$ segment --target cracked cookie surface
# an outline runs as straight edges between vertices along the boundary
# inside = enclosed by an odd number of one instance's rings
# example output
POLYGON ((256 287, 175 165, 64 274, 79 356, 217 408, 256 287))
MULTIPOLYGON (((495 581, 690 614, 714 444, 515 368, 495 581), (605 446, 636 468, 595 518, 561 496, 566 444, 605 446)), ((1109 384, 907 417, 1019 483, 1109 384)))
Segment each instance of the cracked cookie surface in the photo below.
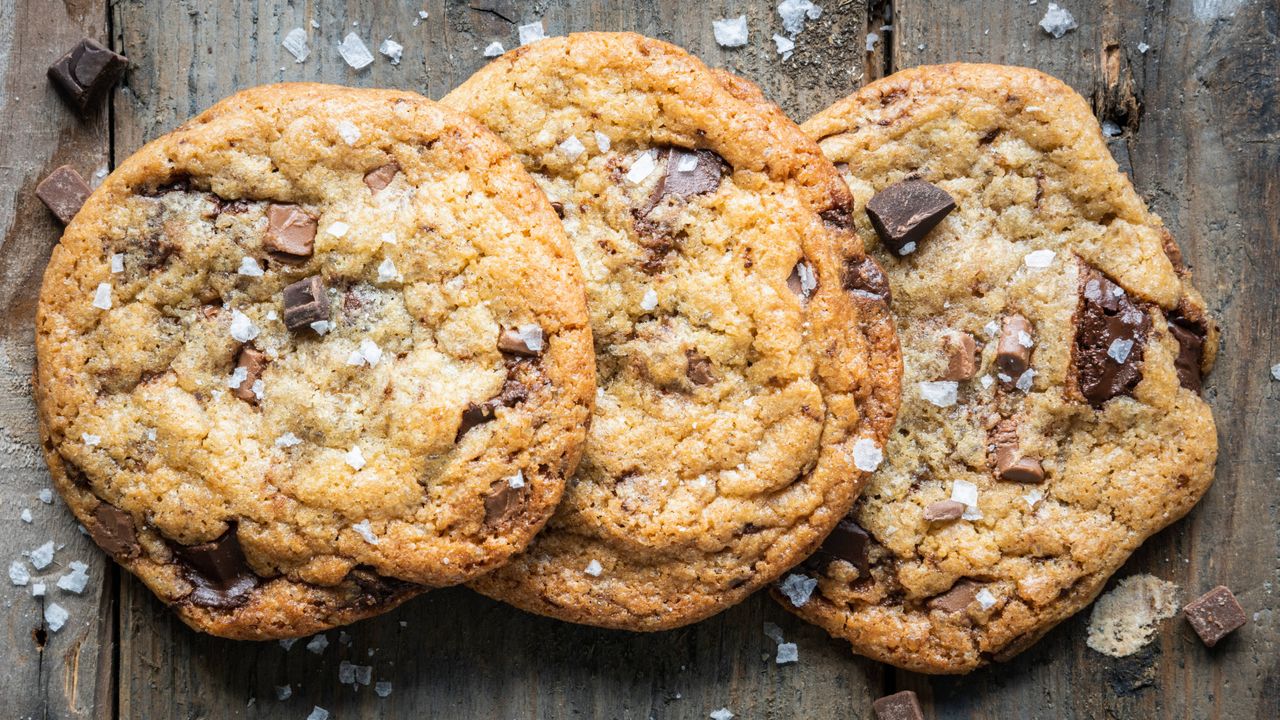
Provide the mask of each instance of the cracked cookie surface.
POLYGON ((920 672, 957 673, 1012 656, 1090 602, 1140 542, 1186 513, 1211 484, 1217 447, 1213 417, 1199 394, 1202 375, 1212 364, 1218 334, 1170 236, 1115 165, 1088 105, 1066 85, 1033 70, 985 65, 953 65, 906 70, 869 86, 810 119, 803 127, 843 173, 855 197, 857 231, 889 276, 905 365, 903 405, 885 457, 852 512, 815 555, 775 594, 784 605, 875 659, 920 672))
POLYGON ((552 207, 505 145, 473 120, 411 93, 294 84, 261 87, 234 95, 128 158, 99 188, 69 226, 46 271, 37 314, 37 397, 46 454, 56 487, 95 540, 197 629, 238 639, 298 636, 380 612, 427 587, 460 583, 491 569, 525 547, 551 514, 580 455, 593 394, 593 356, 580 272, 552 207))
POLYGON ((855 299, 844 287, 851 268, 868 268, 860 243, 847 226, 849 192, 812 142, 746 82, 708 68, 677 47, 631 34, 585 33, 541 42, 506 53, 442 100, 472 114, 509 142, 556 206, 584 271, 597 357, 598 397, 583 462, 547 529, 513 563, 471 583, 480 591, 525 609, 576 622, 638 630, 671 628, 696 621, 739 601, 811 552, 851 504, 866 474, 855 465, 855 445, 878 449, 896 411, 900 363, 893 331, 878 295, 855 299))

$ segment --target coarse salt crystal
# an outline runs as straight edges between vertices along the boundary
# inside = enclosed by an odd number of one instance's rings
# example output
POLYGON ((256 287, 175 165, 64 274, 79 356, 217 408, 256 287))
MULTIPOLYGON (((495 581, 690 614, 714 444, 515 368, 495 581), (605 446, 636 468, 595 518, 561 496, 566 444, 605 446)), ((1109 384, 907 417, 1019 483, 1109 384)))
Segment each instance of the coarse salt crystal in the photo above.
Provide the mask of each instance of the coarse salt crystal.
POLYGON ((982 588, 976 593, 975 598, 979 604, 982 610, 988 610, 996 604, 997 600, 994 594, 990 592, 987 588, 982 588))
POLYGON ((346 223, 341 221, 337 221, 328 226, 326 232, 332 236, 340 238, 345 236, 349 230, 350 226, 346 223))
POLYGON ((742 15, 735 18, 729 18, 713 20, 713 32, 716 42, 723 47, 732 48, 745 46, 748 42, 748 27, 746 15, 742 15))
POLYGON ((292 689, 290 685, 284 685, 282 686, 275 686, 275 692, 277 700, 283 701, 289 699, 292 695, 292 689))
POLYGON ((584 570, 585 573, 593 577, 598 577, 602 574, 603 570, 601 563, 598 560, 592 559, 588 564, 584 570))
POLYGON ((45 504, 51 504, 53 501, 53 491, 47 487, 39 491, 38 497, 41 502, 45 504))
POLYGON ((380 53, 387 57, 393 66, 400 64, 402 58, 404 46, 390 38, 386 38, 380 45, 378 49, 380 53))
POLYGON ((632 163, 630 168, 626 174, 626 179, 633 184, 638 184, 647 178, 653 171, 656 167, 656 151, 651 149, 640 153, 632 163))
POLYGON ((865 42, 865 51, 869 53, 874 51, 876 45, 880 39, 878 34, 874 32, 871 32, 867 34, 865 42))
POLYGON ((296 446, 302 442, 301 438, 291 432, 286 432, 275 439, 274 444, 276 448, 284 448, 296 446))
POLYGON ((366 460, 358 446, 353 445, 349 451, 344 454, 344 460, 349 466, 358 471, 366 465, 366 460))
POLYGON ((807 300, 813 291, 817 288, 818 283, 815 271, 811 265, 806 261, 801 261, 795 268, 798 278, 800 282, 801 294, 807 300))
POLYGON ((1061 38, 1065 33, 1078 27, 1077 23, 1069 11, 1054 3, 1049 3, 1045 14, 1039 23, 1040 27, 1055 38, 1061 38))
POLYGON ((372 666, 360 665, 355 665, 356 682, 362 685, 368 686, 372 679, 372 666))
POLYGON ((362 40, 356 33, 352 32, 347 35, 338 47, 339 53, 347 64, 355 70, 360 70, 372 63, 374 58, 362 40))
POLYGON ((311 329, 319 335, 323 336, 329 332, 332 327, 331 321, 323 320, 319 320, 311 323, 310 324, 311 329))
POLYGON ((505 50, 503 46, 500 42, 495 41, 486 46, 483 52, 483 56, 490 58, 497 57, 504 54, 505 50))
POLYGON ((1044 497, 1043 493, 1039 488, 1034 488, 1023 494, 1022 497, 1029 507, 1034 508, 1044 497))
POLYGON ((954 405, 957 401, 958 381, 926 381, 918 383, 919 391, 921 397, 937 407, 948 407, 954 405))
POLYGON ((607 152, 611 147, 611 140, 609 136, 599 131, 593 131, 593 135, 598 148, 602 152, 607 152))
POLYGON ((248 256, 243 257, 237 273, 244 276, 253 277, 262 277, 264 272, 255 259, 248 256))
POLYGON ((377 269, 378 273, 378 282, 385 283, 399 280, 400 276, 392 259, 387 257, 380 264, 377 269))
POLYGON ((19 560, 15 560, 11 562, 9 570, 9 576, 13 585, 18 586, 26 586, 30 580, 30 573, 24 564, 19 560))
POLYGON ((520 45, 526 45, 546 38, 542 21, 536 21, 536 22, 518 26, 517 28, 520 45))
POLYGON ((378 681, 374 686, 374 690, 377 695, 384 698, 389 696, 392 692, 392 683, 389 681, 378 681))
POLYGON ((248 368, 241 366, 235 369, 227 381, 228 388, 239 389, 248 376, 248 368))
POLYGON ((1110 344, 1107 351, 1108 356, 1116 362, 1121 364, 1125 363, 1134 345, 1134 341, 1130 339, 1116 338, 1110 344))
POLYGON ((818 19, 821 15, 822 9, 810 0, 783 0, 777 7, 777 11, 782 19, 784 28, 790 35, 794 36, 803 30, 806 19, 818 19))
POLYGON ((302 63, 308 58, 310 52, 307 41, 307 33, 303 28, 299 27, 293 29, 286 34, 282 42, 283 47, 294 57, 296 63, 302 63))
POLYGON ((1029 369, 1021 374, 1015 383, 1015 387, 1019 390, 1025 393, 1028 392, 1032 389, 1034 378, 1037 374, 1035 370, 1029 369))
POLYGON ((124 255, 120 253, 115 253, 110 256, 110 269, 113 274, 118 274, 124 272, 124 255))
POLYGON ((346 660, 342 660, 339 665, 338 672, 338 679, 341 684, 348 685, 355 683, 355 665, 346 660))
POLYGON ((1144 42, 1140 42, 1137 46, 1138 51, 1142 54, 1145 54, 1151 48, 1148 44, 1144 42))
POLYGON ((372 545, 379 545, 379 539, 372 531, 369 521, 366 519, 354 525, 353 528, 365 541, 372 545))
POLYGON ((44 597, 47 592, 47 586, 45 582, 33 582, 31 588, 32 597, 44 597))
POLYGON ((1280 380, 1280 362, 1271 366, 1271 374, 1274 380, 1280 380))
POLYGON ((70 571, 59 578, 56 584, 60 589, 78 594, 81 594, 87 586, 89 579, 87 573, 88 566, 84 563, 79 561, 74 561, 69 564, 70 571))
POLYGON ((21 513, 20 517, 23 522, 29 523, 33 523, 33 517, 30 509, 24 508, 21 513))
POLYGON ((713 720, 732 720, 736 716, 727 707, 723 707, 710 713, 709 717, 713 720))
POLYGON ((109 310, 112 306, 112 288, 110 284, 106 283, 100 283, 96 288, 92 305, 97 308, 104 310, 109 310))
POLYGON ((784 61, 789 59, 795 47, 795 43, 790 39, 784 36, 775 33, 772 38, 775 44, 776 52, 781 55, 784 61))
POLYGON ((55 632, 59 631, 65 624, 69 617, 69 613, 62 607, 56 603, 50 603, 45 609, 44 615, 45 621, 50 631, 55 632))
POLYGON ((278 641, 281 647, 286 651, 290 650, 297 641, 297 638, 286 638, 278 641))
POLYGON ((1048 268, 1052 263, 1056 254, 1054 250, 1038 250, 1027 254, 1024 258, 1024 262, 1027 267, 1035 269, 1041 269, 1048 268))
POLYGON ((86 446, 93 447, 97 446, 101 443, 101 438, 99 435, 87 433, 82 433, 81 440, 86 446))
POLYGON ((42 570, 52 563, 55 552, 53 541, 49 541, 29 553, 29 559, 32 565, 38 570, 42 570))
POLYGON ((375 342, 367 338, 360 341, 358 349, 352 351, 346 360, 347 364, 356 366, 367 364, 371 367, 376 366, 382 357, 383 352, 375 342))
MULTIPOLYGON (((353 145, 361 138, 362 134, 360 130, 355 124, 348 120, 341 120, 335 124, 335 130, 345 143, 349 145, 353 145)), ((344 235, 348 226, 344 223, 335 223, 329 227, 329 232, 337 237, 344 235), (340 225, 342 229, 341 233, 335 232, 335 228, 340 225)))
POLYGON ((658 302, 658 297, 656 291, 651 288, 648 288, 641 299, 640 306, 646 312, 654 310, 657 306, 658 302))
POLYGON ((522 470, 518 470, 515 474, 508 477, 507 480, 508 486, 513 489, 517 489, 525 487, 526 483, 522 470))
POLYGON ((306 648, 309 651, 315 654, 321 654, 328 647, 329 642, 326 636, 322 634, 317 634, 307 643, 306 648))
POLYGON ((545 341, 542 329, 539 325, 532 323, 518 325, 515 329, 515 333, 524 345, 533 353, 541 353, 545 347, 545 341))
POLYGON ((1017 341, 1019 345, 1028 348, 1034 347, 1034 341, 1031 335, 1025 331, 1019 329, 1017 336, 1017 341))
POLYGON ((914 252, 917 248, 917 242, 907 242, 900 248, 899 253, 900 255, 905 256, 910 254, 914 252))
POLYGON ((253 323, 245 314, 238 310, 232 310, 232 318, 229 330, 232 337, 239 342, 246 343, 256 338, 260 332, 260 328, 253 323))
POLYGON ((984 331, 990 336, 994 337, 1000 332, 1000 328, 997 322, 993 320, 984 326, 984 331))
POLYGON ((313 706, 312 710, 305 720, 329 720, 330 715, 328 711, 318 706, 313 706))
POLYGON ((148 441, 155 441, 157 437, 157 430, 154 428, 149 428, 146 434, 148 441))
POLYGON ((977 487, 974 483, 963 480, 955 480, 953 483, 950 499, 963 504, 969 507, 977 507, 978 501, 978 491, 977 487))
POLYGON ((558 148, 570 162, 574 161, 585 152, 585 147, 579 139, 574 135, 570 135, 569 137, 559 144, 558 148))
POLYGON ((793 572, 785 578, 779 585, 779 589, 788 599, 794 607, 802 607, 808 602, 818 583, 817 579, 793 572))
POLYGON ((876 442, 868 438, 860 438, 854 443, 853 450, 854 463, 857 468, 866 472, 875 472, 883 461, 883 452, 876 442))
POLYGON ((777 647, 776 664, 780 665, 798 662, 798 646, 794 643, 780 643, 777 647))
POLYGON ((994 383, 993 378, 989 375, 983 375, 979 380, 984 388, 990 388, 994 383))

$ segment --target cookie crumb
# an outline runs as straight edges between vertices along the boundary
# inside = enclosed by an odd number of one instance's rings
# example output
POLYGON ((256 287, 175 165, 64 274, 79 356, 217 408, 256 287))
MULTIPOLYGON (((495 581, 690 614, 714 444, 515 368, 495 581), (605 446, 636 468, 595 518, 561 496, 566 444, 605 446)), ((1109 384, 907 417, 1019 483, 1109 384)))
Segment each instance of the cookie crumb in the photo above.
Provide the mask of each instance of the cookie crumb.
POLYGON ((713 32, 718 45, 728 48, 744 47, 748 42, 748 26, 746 16, 742 15, 735 18, 727 18, 713 21, 713 32))
POLYGON ((1087 645, 1093 650, 1112 657, 1123 657, 1133 654, 1151 641, 1157 631, 1159 622, 1173 616, 1178 610, 1177 598, 1181 590, 1176 585, 1145 573, 1122 579, 1117 586, 1099 598, 1092 610, 1088 627, 1087 645))

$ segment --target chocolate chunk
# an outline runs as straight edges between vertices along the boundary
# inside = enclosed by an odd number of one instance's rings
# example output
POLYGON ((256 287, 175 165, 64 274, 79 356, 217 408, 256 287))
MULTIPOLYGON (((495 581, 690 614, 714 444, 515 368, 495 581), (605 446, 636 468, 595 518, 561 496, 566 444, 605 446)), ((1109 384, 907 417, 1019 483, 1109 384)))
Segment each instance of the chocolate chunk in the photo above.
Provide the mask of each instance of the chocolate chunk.
POLYGON ((1076 330, 1074 358, 1078 384, 1081 394, 1097 407, 1116 396, 1130 394, 1141 379, 1145 343, 1151 323, 1149 313, 1131 300, 1125 291, 1094 268, 1082 266, 1079 304, 1075 318, 1076 330))
POLYGON ((686 353, 687 365, 686 376, 694 385, 709 385, 715 383, 717 379, 713 371, 710 359, 690 349, 686 353))
POLYGON ((364 182, 369 189, 374 193, 379 192, 392 182, 396 175, 400 173, 401 169, 397 162, 393 161, 367 172, 364 177, 364 182))
POLYGON ((405 592, 419 590, 418 586, 397 579, 379 575, 375 570, 367 566, 357 566, 348 573, 347 580, 354 582, 359 589, 359 595, 355 602, 359 607, 377 607, 395 599, 405 592))
POLYGON ((102 501, 94 511, 94 522, 87 527, 91 536, 102 549, 116 558, 129 558, 136 557, 140 550, 137 540, 135 526, 130 515, 117 507, 102 501))
POLYGON ((64 225, 69 224, 89 197, 92 191, 75 169, 67 164, 56 169, 37 185, 36 194, 39 198, 60 221, 64 225))
POLYGON ((952 197, 939 187, 922 180, 906 180, 894 184, 875 194, 867 203, 866 210, 874 228, 884 244, 898 255, 907 255, 948 214, 956 207, 952 197))
POLYGON ((498 408, 515 406, 527 399, 530 392, 529 385, 531 372, 527 360, 508 366, 508 373, 500 394, 481 403, 468 403, 461 413, 459 426, 455 436, 455 442, 459 441, 470 429, 494 419, 498 408))
POLYGON ((330 316, 330 307, 325 285, 320 275, 314 275, 285 287, 283 292, 284 322, 289 330, 296 331, 317 321, 328 320, 330 316))
POLYGON ((1022 315, 1013 314, 1003 319, 996 352, 995 364, 1001 373, 1015 381, 1029 368, 1034 344, 1031 324, 1022 315))
POLYGON ((976 342, 971 334, 963 332, 953 332, 944 337, 943 346, 948 358, 948 367, 943 380, 962 381, 971 379, 975 376, 978 367, 976 355, 976 342))
POLYGON ((1202 387, 1202 364, 1207 331, 1204 326, 1189 319, 1179 309, 1166 314, 1167 326, 1170 333, 1179 344, 1179 352, 1175 362, 1175 367, 1181 386, 1198 393, 1202 387))
POLYGON ((455 437, 455 443, 471 429, 481 424, 491 421, 495 416, 495 407, 486 402, 477 404, 472 401, 462 410, 460 424, 455 437))
POLYGON ((260 379, 263 371, 269 362, 268 356, 250 345, 246 345, 240 350, 237 360, 237 369, 244 368, 247 373, 238 387, 232 389, 232 393, 237 397, 254 405, 259 401, 253 389, 254 383, 260 379))
POLYGON ((110 50, 91 39, 85 38, 48 68, 47 74, 64 97, 79 113, 83 114, 113 86, 128 66, 128 59, 110 50))
POLYGON ((313 254, 317 223, 316 219, 304 212, 299 206, 291 204, 271 204, 267 211, 268 227, 263 242, 264 247, 281 261, 293 264, 301 264, 313 254))
POLYGON ((188 602, 207 607, 218 608, 230 608, 239 606, 248 600, 248 594, 259 582, 258 576, 249 568, 233 525, 223 536, 211 542, 192 546, 174 546, 175 555, 182 561, 184 578, 195 587, 192 593, 185 598, 188 602))
POLYGON ((1229 588, 1222 586, 1217 586, 1207 593, 1184 607, 1183 612, 1187 620, 1206 646, 1213 647, 1223 638, 1246 623, 1245 612, 1229 588))
POLYGON ((550 203, 559 218, 564 219, 564 207, 563 203, 557 201, 553 201, 550 203))
POLYGON ((878 263, 869 257, 864 257, 859 259, 846 261, 843 285, 846 290, 882 300, 886 303, 891 303, 891 290, 886 276, 878 263))
POLYGON ((820 549, 824 553, 835 558, 843 560, 857 567, 862 576, 868 576, 870 568, 869 550, 871 541, 870 535, 852 520, 844 517, 837 525, 824 541, 820 549))
POLYGON ((849 200, 843 198, 830 208, 824 210, 819 213, 820 217, 826 225, 832 228, 842 230, 848 230, 853 228, 853 210, 849 200))
POLYGON ((951 589, 929 600, 928 604, 930 608, 949 613, 957 612, 965 609, 975 600, 979 588, 978 584, 966 579, 961 579, 955 583, 951 589))
POLYGON ((535 357, 540 355, 544 349, 545 345, 541 328, 534 324, 527 324, 514 328, 504 328, 500 333, 497 343, 498 349, 503 352, 528 357, 535 357))
POLYGON ((873 709, 877 720, 923 720, 923 714, 916 695, 913 691, 904 691, 877 699, 873 703, 873 709))
POLYGON ((1044 481, 1045 474, 1040 460, 1025 455, 1020 451, 1016 419, 1003 419, 991 430, 989 442, 993 451, 996 476, 1001 480, 1026 483, 1039 483, 1044 481))
POLYGON ((788 288, 804 302, 808 301, 816 289, 818 284, 817 276, 813 266, 809 264, 807 260, 800 260, 793 268, 787 280, 788 288))
POLYGON ((695 195, 711 193, 718 189, 728 166, 718 154, 708 150, 691 151, 678 148, 673 148, 665 152, 667 163, 665 171, 649 199, 645 213, 660 204, 666 197, 671 196, 686 199, 695 195))
POLYGON ((925 507, 923 514, 925 520, 931 522, 938 522, 955 520, 960 518, 963 514, 966 508, 965 504, 960 502, 948 499, 932 503, 925 507))
POLYGON ((507 521, 517 512, 524 501, 528 492, 527 484, 516 489, 512 487, 506 477, 492 482, 489 493, 484 498, 485 517, 484 524, 489 527, 499 526, 507 521))

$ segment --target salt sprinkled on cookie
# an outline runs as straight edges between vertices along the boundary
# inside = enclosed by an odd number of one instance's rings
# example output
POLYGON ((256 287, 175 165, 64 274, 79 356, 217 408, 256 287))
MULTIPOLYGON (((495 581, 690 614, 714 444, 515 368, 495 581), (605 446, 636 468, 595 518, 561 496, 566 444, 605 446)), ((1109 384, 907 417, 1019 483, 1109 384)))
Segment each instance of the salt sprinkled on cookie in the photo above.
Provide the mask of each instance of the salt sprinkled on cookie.
POLYGON ((264 276, 264 272, 255 259, 246 255, 242 260, 237 272, 238 274, 249 277, 260 277, 264 276))
POLYGON ((229 331, 233 339, 242 343, 246 343, 256 338, 260 332, 260 328, 253 323, 247 316, 238 310, 233 310, 229 331))
POLYGON ((593 131, 595 141, 600 152, 606 152, 610 150, 612 142, 609 136, 599 131, 593 131))
POLYGON ((400 275, 395 265, 394 261, 390 258, 386 258, 379 265, 377 269, 378 273, 378 283, 387 283, 396 281, 400 279, 400 275))
POLYGON ((367 542, 372 545, 379 545, 379 540, 372 530, 369 521, 366 519, 352 526, 355 531, 367 542))
POLYGON ((657 306, 658 302, 658 297, 656 291, 649 287, 645 292, 640 303, 641 309, 647 312, 654 310, 657 306))
POLYGON ((124 272, 124 255, 121 253, 113 253, 110 258, 110 269, 113 274, 118 274, 124 272))
POLYGON ((112 291, 111 285, 107 283, 100 283, 96 288, 92 305, 97 308, 104 310, 109 310, 112 306, 112 299, 111 295, 112 291))
POLYGON ((327 228, 326 232, 334 237, 341 238, 345 236, 349 230, 349 224, 341 221, 336 221, 327 228))
POLYGON ((526 483, 522 470, 518 470, 515 474, 510 476, 507 478, 508 486, 513 489, 519 489, 525 487, 526 483))
MULTIPOLYGON (((335 130, 347 145, 354 145, 361 138, 362 134, 358 127, 349 120, 342 120, 335 124, 335 130)), ((333 227, 340 224, 336 222, 330 229, 330 233, 341 238, 341 234, 334 232, 333 227)), ((345 222, 341 226, 346 227, 345 222)))
POLYGON ((713 21, 713 31, 716 42, 723 47, 732 48, 745 46, 748 42, 748 27, 746 15, 742 15, 735 18, 727 18, 713 21))
POLYGON ((1038 250, 1027 254, 1024 258, 1024 263, 1028 268, 1039 269, 1044 269, 1050 267, 1056 255, 1055 251, 1051 250, 1038 250))
POLYGON ((100 435, 84 433, 80 436, 82 441, 86 446, 92 447, 99 446, 101 439, 100 435))
POLYGON ((957 399, 958 383, 954 381, 925 381, 918 383, 920 396, 927 401, 938 407, 948 407, 956 404, 957 399))
POLYGON ((277 437, 274 443, 277 448, 286 448, 295 446, 301 443, 303 441, 298 436, 291 432, 287 432, 277 437))
POLYGON ((868 438, 860 438, 854 443, 853 450, 854 463, 857 468, 866 472, 874 472, 884 460, 883 451, 875 441, 868 438))
POLYGON ((638 184, 644 181, 653 171, 656 167, 656 158, 657 152, 651 149, 640 153, 632 163, 630 168, 626 174, 626 179, 633 184, 638 184))
POLYGON ((997 600, 996 596, 986 588, 982 588, 975 594, 975 598, 979 604, 982 610, 988 610, 996 604, 997 600))
POLYGON ((592 559, 588 564, 584 571, 587 574, 593 577, 599 577, 603 571, 602 565, 597 561, 599 560, 592 559))
POLYGON ((344 454, 344 460, 349 466, 358 471, 366 465, 366 460, 363 455, 361 449, 357 446, 353 445, 349 451, 344 454))
POLYGON ((558 145, 560 152, 571 162, 579 158, 585 151, 585 147, 579 139, 575 135, 571 135, 558 145))

